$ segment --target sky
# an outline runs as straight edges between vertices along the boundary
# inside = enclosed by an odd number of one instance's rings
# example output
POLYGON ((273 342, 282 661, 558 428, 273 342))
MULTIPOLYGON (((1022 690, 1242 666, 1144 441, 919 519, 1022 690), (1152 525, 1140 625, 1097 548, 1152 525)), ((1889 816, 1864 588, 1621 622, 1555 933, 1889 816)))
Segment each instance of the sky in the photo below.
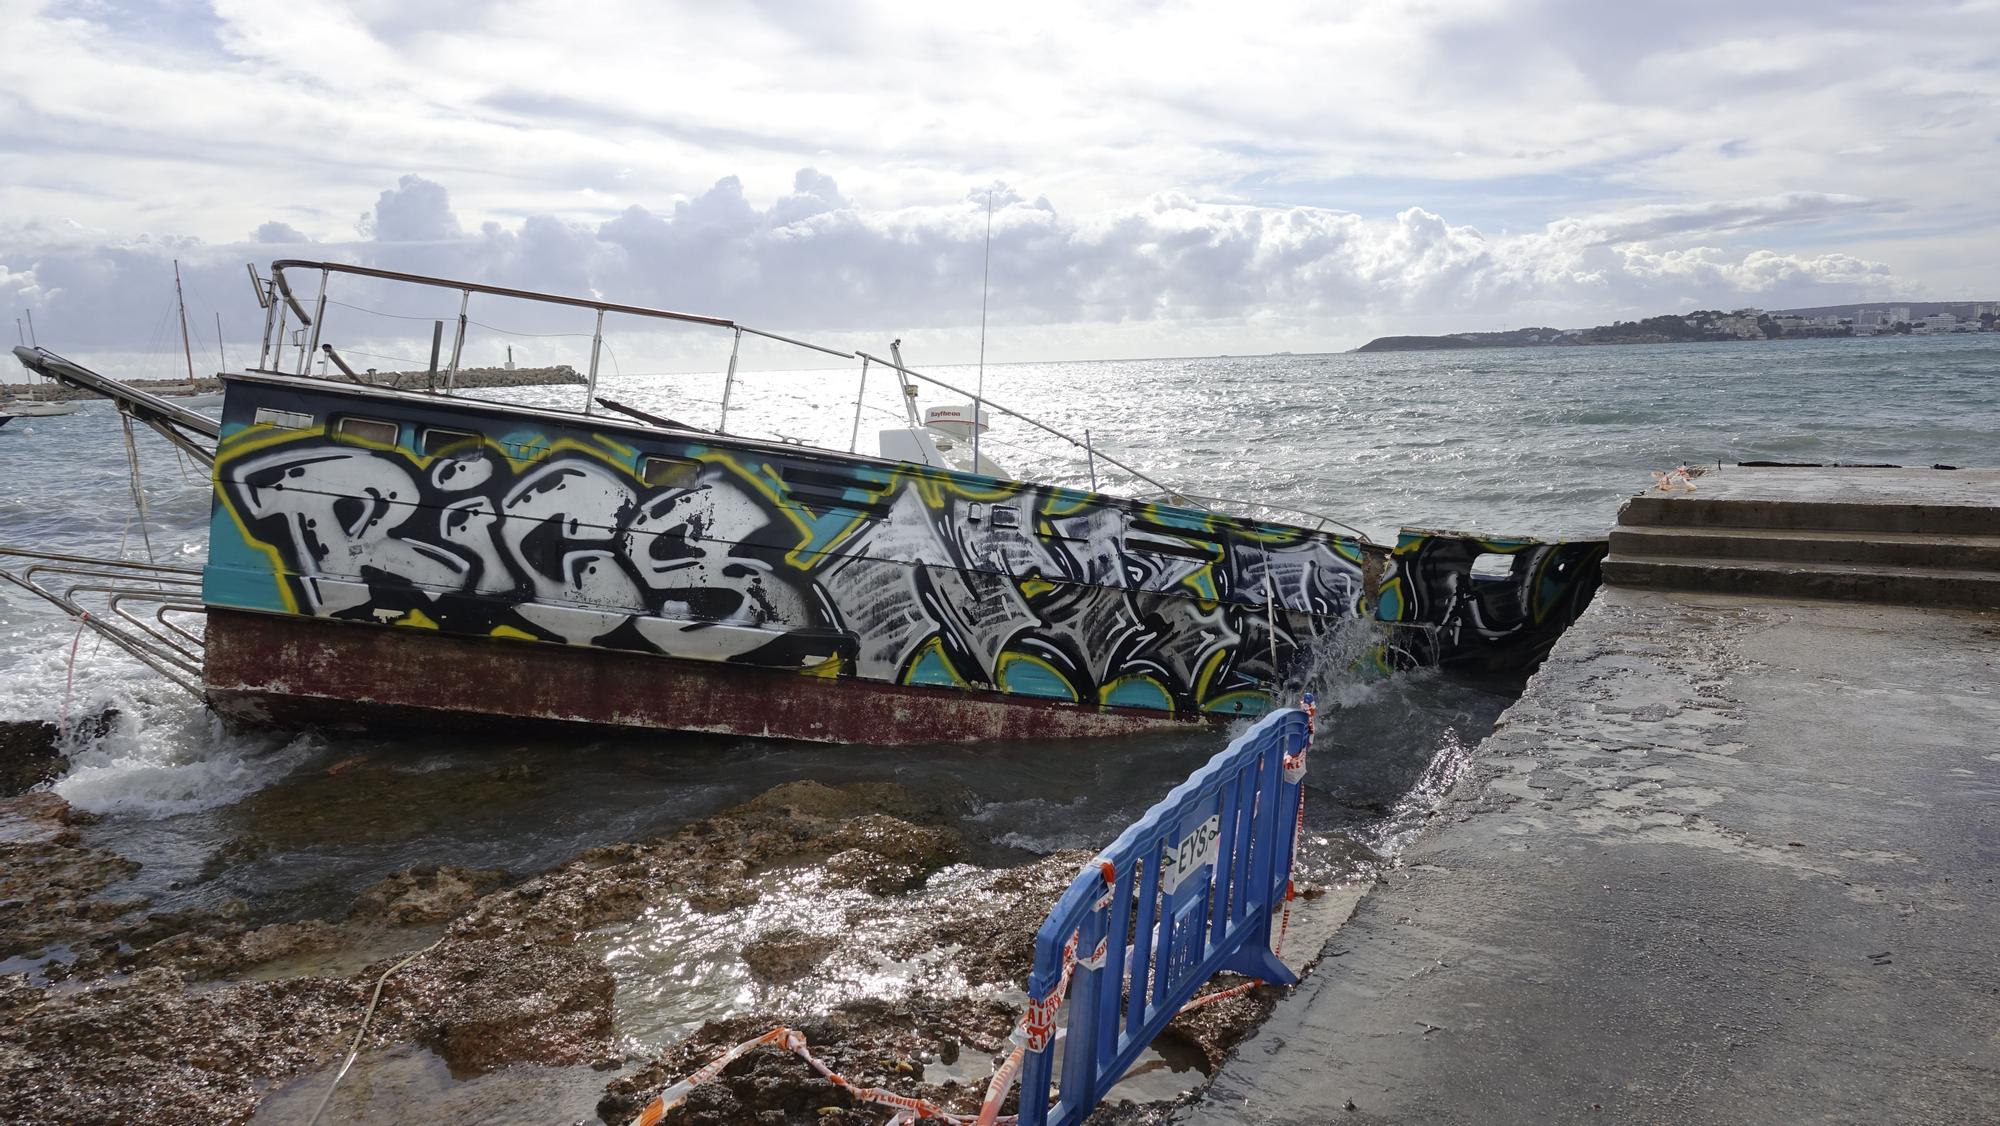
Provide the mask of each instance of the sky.
MULTIPOLYGON (((2000 0, 1900 3, 1545 0, 1309 3, 744 3, 121 0, 47 4, 0 0, 11 75, 0 87, 0 297, 49 347, 75 355, 145 355, 178 346, 171 263, 181 261, 198 348, 248 348, 263 326, 243 264, 285 257, 353 262, 710 314, 835 345, 879 351, 898 336, 915 362, 973 359, 985 295, 989 361, 1341 350, 1382 334, 1584 325, 1694 308, 1789 307, 1893 299, 2000 299, 2000 0)), ((344 340, 406 354, 410 324, 457 313, 453 299, 335 287, 333 298, 416 321, 359 314, 344 340)), ((680 335, 649 344, 667 362, 716 363, 716 341, 680 335)))

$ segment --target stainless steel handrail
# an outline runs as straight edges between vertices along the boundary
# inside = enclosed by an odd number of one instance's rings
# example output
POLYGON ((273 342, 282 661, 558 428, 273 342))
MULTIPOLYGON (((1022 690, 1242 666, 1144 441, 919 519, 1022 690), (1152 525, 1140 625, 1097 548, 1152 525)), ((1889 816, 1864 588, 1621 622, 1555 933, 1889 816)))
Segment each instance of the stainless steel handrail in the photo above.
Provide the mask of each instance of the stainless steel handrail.
MULTIPOLYGON (((311 341, 301 341, 297 374, 304 375, 321 340, 329 276, 336 273, 459 292, 461 299, 446 385, 447 394, 453 390, 469 321, 468 313, 471 294, 478 293, 530 302, 593 310, 596 314, 586 385, 583 414, 594 413, 605 313, 615 313, 730 329, 734 334, 728 375, 725 379, 723 425, 727 422, 727 405, 742 335, 747 334, 846 359, 855 359, 855 354, 745 325, 726 318, 437 277, 334 262, 287 259, 271 263, 271 283, 303 322, 312 326, 311 341), (288 269, 316 270, 320 274, 315 314, 309 319, 294 297, 284 272, 288 269)), ((282 359, 285 310, 275 303, 267 313, 266 345, 259 355, 258 369, 275 370, 282 359), (275 322, 277 356, 271 354, 272 327, 275 322)))
MULTIPOLYGON (((199 590, 201 572, 194 568, 37 551, 0 544, 0 555, 33 561, 19 571, 0 566, 0 578, 47 601, 196 697, 202 697, 200 657, 186 647, 161 636, 122 608, 125 601, 157 602, 164 609, 197 612, 203 608, 185 599, 199 590), (108 579, 117 584, 153 583, 156 589, 86 582, 74 583, 58 591, 40 581, 46 575, 77 579, 108 579), (106 613, 95 613, 74 598, 82 593, 106 598, 106 613), (130 630, 107 619, 114 617, 134 628, 130 630)), ((168 627, 192 641, 192 635, 176 627, 168 627)))
MULTIPOLYGON (((455 375, 467 325, 466 309, 471 295, 477 293, 537 303, 592 310, 596 315, 582 414, 594 414, 599 357, 603 345, 603 315, 613 313, 727 329, 733 333, 721 404, 722 416, 717 432, 726 432, 741 337, 747 334, 837 357, 862 360, 861 386, 865 389, 868 366, 878 364, 951 393, 972 399, 975 421, 981 411, 989 409, 1029 425, 1083 451, 1090 466, 1095 489, 1096 462, 1103 461, 1158 491, 1169 501, 1210 512, 1215 504, 1252 506, 1314 519, 1321 530, 1331 524, 1370 542, 1361 530, 1321 513, 1284 506, 1215 498, 1174 487, 1101 450, 1087 435, 1081 439, 977 393, 863 351, 850 352, 747 326, 728 318, 626 304, 336 262, 284 259, 271 263, 271 284, 284 301, 272 301, 266 328, 276 325, 275 356, 268 345, 259 358, 260 370, 278 370, 285 346, 282 332, 287 308, 312 328, 312 345, 300 343, 300 372, 310 362, 306 350, 320 341, 328 275, 341 274, 452 291, 462 295, 446 393, 455 375), (317 271, 321 278, 315 312, 309 316, 293 295, 285 274, 288 269, 317 271)), ((854 432, 858 439, 860 399, 858 394, 854 432)))

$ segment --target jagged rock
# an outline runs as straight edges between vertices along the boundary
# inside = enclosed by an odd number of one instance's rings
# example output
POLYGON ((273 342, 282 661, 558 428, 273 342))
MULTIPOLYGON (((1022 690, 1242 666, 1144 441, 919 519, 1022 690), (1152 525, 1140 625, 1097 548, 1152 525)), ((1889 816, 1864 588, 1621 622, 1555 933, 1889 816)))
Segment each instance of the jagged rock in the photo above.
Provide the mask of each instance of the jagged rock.
POLYGON ((74 826, 85 818, 56 794, 37 791, 0 800, 0 956, 27 954, 53 944, 82 946, 112 937, 106 923, 143 905, 143 899, 105 900, 94 896, 138 870, 140 865, 106 850, 84 847, 74 826))
POLYGON ((783 927, 758 935, 743 947, 741 953, 753 976, 766 983, 783 983, 796 980, 810 972, 814 966, 838 945, 837 939, 830 935, 813 935, 796 928, 783 927))
POLYGON ((393 978, 384 995, 381 1040, 410 1039, 435 1051, 459 1075, 482 1073, 510 1063, 527 1062, 556 1066, 593 1063, 611 1051, 613 978, 599 960, 571 946, 504 940, 445 941, 393 978))
MULTIPOLYGON (((33 720, 0 720, 0 796, 11 797, 52 781, 68 770, 69 763, 60 746, 60 729, 57 723, 33 720)), ((95 715, 79 719, 74 726, 77 737, 85 740, 102 738, 117 717, 117 709, 106 709, 95 715)))
POLYGON ((349 919, 375 921, 396 925, 410 925, 441 922, 454 918, 483 893, 504 881, 507 875, 501 870, 475 870, 457 866, 426 865, 395 873, 361 892, 349 914, 349 919))

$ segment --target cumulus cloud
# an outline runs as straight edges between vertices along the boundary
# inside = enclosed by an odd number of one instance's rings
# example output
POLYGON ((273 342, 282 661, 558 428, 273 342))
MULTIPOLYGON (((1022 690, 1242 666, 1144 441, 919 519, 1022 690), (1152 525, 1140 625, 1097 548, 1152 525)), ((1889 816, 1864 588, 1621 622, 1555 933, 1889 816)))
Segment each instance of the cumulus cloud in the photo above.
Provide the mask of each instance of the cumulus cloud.
MULTIPOLYGON (((1662 235, 1743 227, 1805 211, 1854 206, 1843 200, 1757 200, 1554 222, 1539 232, 1495 237, 1417 206, 1380 221, 1333 209, 1213 203, 1167 192, 1122 208, 1069 216, 1048 201, 999 184, 993 191, 990 306, 998 319, 1015 326, 1110 325, 1207 326, 1278 317, 1328 345, 1346 347, 1373 333, 1358 326, 1415 319, 1476 328, 1496 316, 1581 323, 1696 305, 1808 305, 1888 297, 1897 280, 1886 265, 1845 254, 1800 255, 1675 242, 1662 235)), ((790 192, 759 208, 735 176, 661 209, 634 204, 596 224, 542 215, 462 231, 443 184, 406 175, 364 216, 363 240, 317 248, 329 259, 725 316, 781 331, 840 334, 965 326, 978 321, 986 226, 984 187, 949 205, 871 210, 845 196, 832 177, 810 168, 796 172, 790 192)), ((172 257, 204 300, 220 295, 232 336, 255 336, 260 324, 243 288, 242 261, 264 256, 259 244, 210 245, 187 239, 106 241, 84 236, 51 243, 45 230, 36 241, 0 246, 0 291, 74 346, 135 346, 146 327, 128 313, 170 295, 172 257)), ((391 308, 387 291, 347 279, 334 296, 410 317, 455 317, 455 302, 433 293, 391 308)), ((266 224, 259 232, 298 236, 284 224, 266 224)))
POLYGON ((266 221, 253 232, 252 241, 259 244, 300 244, 312 241, 309 237, 290 225, 279 221, 266 221))
POLYGON ((400 178, 397 187, 382 192, 372 210, 361 214, 355 227, 362 237, 385 243, 442 241, 457 237, 460 233, 458 221, 451 209, 447 190, 441 185, 411 173, 400 178))

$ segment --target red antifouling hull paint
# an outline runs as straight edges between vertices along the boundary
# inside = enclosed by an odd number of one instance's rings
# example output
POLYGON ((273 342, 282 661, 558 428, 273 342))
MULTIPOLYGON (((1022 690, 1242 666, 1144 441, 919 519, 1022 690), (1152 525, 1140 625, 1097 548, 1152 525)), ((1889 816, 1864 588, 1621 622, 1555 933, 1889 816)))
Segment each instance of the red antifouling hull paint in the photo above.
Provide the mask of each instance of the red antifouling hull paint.
POLYGON ((205 677, 210 702, 220 713, 268 723, 367 726, 385 721, 453 723, 468 720, 524 720, 626 730, 699 732, 824 742, 884 745, 1098 737, 1189 726, 1159 711, 1088 706, 973 690, 896 685, 850 677, 831 679, 794 672, 531 642, 463 638, 422 630, 212 609, 207 622, 205 677))

